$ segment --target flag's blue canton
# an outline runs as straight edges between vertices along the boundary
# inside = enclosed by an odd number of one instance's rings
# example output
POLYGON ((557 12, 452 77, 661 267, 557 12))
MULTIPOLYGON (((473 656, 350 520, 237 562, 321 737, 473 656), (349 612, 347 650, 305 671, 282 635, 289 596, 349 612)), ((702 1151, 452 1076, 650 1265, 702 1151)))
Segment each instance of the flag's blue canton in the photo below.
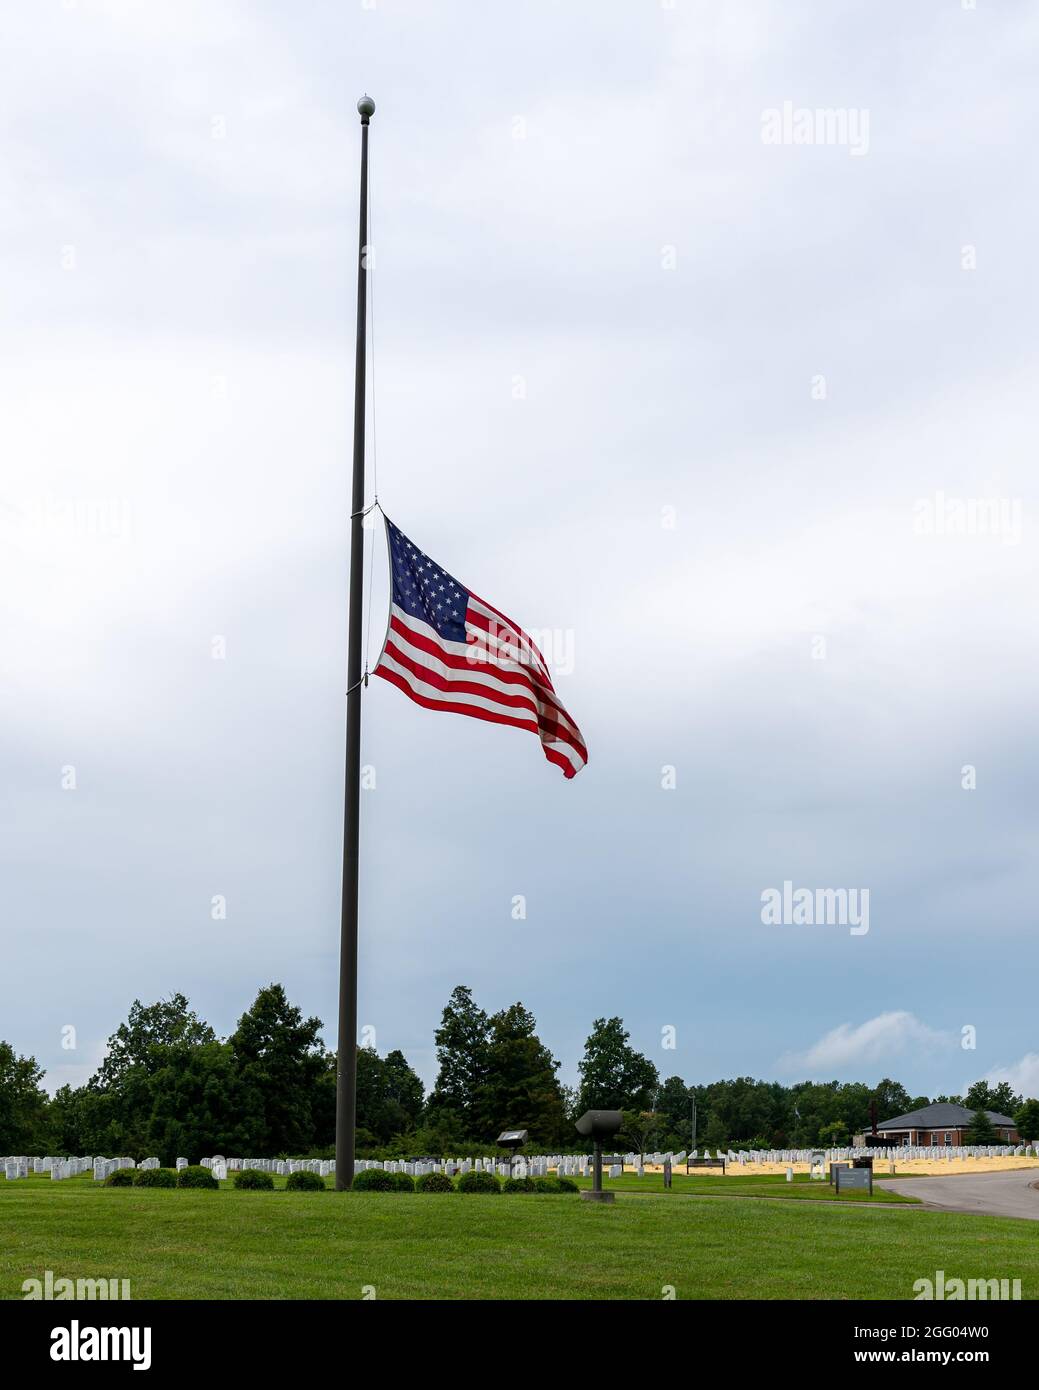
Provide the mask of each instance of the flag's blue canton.
POLYGON ((387 527, 391 557, 393 602, 409 615, 427 623, 445 640, 466 642, 465 618, 470 593, 449 574, 437 566, 387 519, 387 527))

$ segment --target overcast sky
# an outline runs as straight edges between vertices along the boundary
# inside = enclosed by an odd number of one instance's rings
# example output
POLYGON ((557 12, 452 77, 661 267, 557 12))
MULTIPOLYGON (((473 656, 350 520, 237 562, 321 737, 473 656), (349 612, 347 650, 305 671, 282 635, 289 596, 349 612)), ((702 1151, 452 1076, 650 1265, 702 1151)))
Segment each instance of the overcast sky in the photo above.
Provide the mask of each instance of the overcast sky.
MULTIPOLYGON (((131 1003, 182 991, 222 1035, 271 979, 336 1035, 359 94, 370 91, 378 496, 396 523, 437 561, 525 626, 552 631, 559 693, 588 738, 590 765, 567 783, 528 734, 423 711, 378 680, 364 695, 364 760, 376 773, 363 802, 360 1021, 433 1080, 433 1031, 452 986, 466 982, 489 1011, 523 999, 571 1081, 593 1018, 618 1013, 665 1077, 901 1078, 914 1094, 957 1091, 987 1073, 1039 1094, 1036 982, 1036 320, 1035 63, 1039 10, 1021 0, 812 3, 808 0, 569 0, 505 7, 445 0, 302 0, 296 4, 136 0, 4 0, 0 49, 0 623, 2 783, 0 1036, 47 1067, 48 1087, 86 1079, 131 1003), (868 927, 762 921, 763 893, 868 889, 868 927)), ((386 609, 384 541, 376 532, 371 657, 378 655, 386 609)))

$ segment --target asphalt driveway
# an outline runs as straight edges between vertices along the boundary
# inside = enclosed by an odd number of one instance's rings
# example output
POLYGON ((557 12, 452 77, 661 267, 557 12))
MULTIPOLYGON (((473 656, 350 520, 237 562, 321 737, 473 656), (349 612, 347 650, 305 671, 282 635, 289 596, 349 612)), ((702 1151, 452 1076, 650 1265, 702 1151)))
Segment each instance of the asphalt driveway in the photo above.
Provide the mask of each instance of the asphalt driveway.
POLYGON ((904 1179, 874 1178, 875 1184, 892 1192, 920 1199, 928 1208, 1016 1217, 1039 1220, 1039 1190, 1031 1185, 1039 1181, 1039 1172, 1032 1168, 1025 1170, 980 1173, 934 1177, 917 1177, 904 1179))

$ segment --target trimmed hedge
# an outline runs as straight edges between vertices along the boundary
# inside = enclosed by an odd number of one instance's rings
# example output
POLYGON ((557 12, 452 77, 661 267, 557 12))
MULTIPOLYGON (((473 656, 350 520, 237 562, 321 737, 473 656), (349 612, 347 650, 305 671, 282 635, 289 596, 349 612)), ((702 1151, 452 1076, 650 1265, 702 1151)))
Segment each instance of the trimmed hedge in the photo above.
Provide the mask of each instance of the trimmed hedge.
POLYGON ((291 1191, 326 1191, 326 1184, 319 1174, 304 1170, 300 1170, 290 1174, 287 1179, 286 1190, 291 1191))
POLYGON ((570 1177, 547 1174, 532 1179, 535 1191, 542 1194, 557 1195, 563 1193, 574 1193, 580 1190, 578 1184, 570 1177))
POLYGON ((365 1169, 355 1175, 351 1188, 356 1191, 365 1191, 384 1192, 393 1190, 392 1175, 381 1169, 365 1169))
POLYGON ((268 1191, 273 1190, 275 1185, 273 1177, 270 1173, 260 1170, 240 1170, 235 1174, 233 1180, 233 1187, 238 1190, 245 1190, 268 1191))
POLYGON ((412 1176, 402 1171, 398 1171, 388 1175, 391 1181, 391 1190, 395 1192, 412 1193, 415 1191, 415 1181, 412 1176))
POLYGON ((139 1170, 133 1173, 133 1182, 134 1186, 150 1188, 175 1188, 177 1176, 175 1170, 160 1167, 155 1169, 139 1170))
POLYGON ((549 1174, 537 1177, 513 1178, 506 1179, 502 1186, 502 1191, 508 1193, 533 1193, 553 1195, 578 1192, 580 1187, 574 1180, 568 1177, 549 1174))
POLYGON ((108 1175, 104 1181, 104 1186, 109 1187, 130 1187, 134 1185, 136 1173, 131 1169, 117 1169, 108 1175))
POLYGON ((502 1189, 500 1180, 496 1175, 483 1170, 473 1169, 463 1174, 458 1181, 458 1191, 466 1193, 500 1193, 502 1189))
POLYGON ((209 1190, 215 1190, 219 1188, 219 1183, 210 1170, 199 1165, 184 1167, 177 1173, 176 1184, 178 1188, 209 1190))
POLYGON ((537 1189, 534 1180, 529 1177, 517 1178, 511 1177, 504 1180, 502 1187, 503 1193, 535 1193, 537 1189))
POLYGON ((557 1194, 563 1191, 560 1179, 553 1175, 544 1175, 534 1178, 536 1192, 544 1194, 557 1194))
POLYGON ((451 1181, 445 1174, 433 1171, 419 1177, 415 1183, 415 1191, 421 1193, 442 1193, 453 1192, 455 1188, 451 1181))

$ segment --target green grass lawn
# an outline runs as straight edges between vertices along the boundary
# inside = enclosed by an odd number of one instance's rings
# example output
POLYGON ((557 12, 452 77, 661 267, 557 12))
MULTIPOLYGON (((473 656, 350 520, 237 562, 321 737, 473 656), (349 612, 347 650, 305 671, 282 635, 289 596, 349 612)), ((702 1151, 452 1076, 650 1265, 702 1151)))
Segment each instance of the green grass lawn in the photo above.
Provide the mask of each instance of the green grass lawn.
POLYGON ((39 1178, 0 1184, 0 1298, 19 1299, 23 1280, 32 1277, 128 1278, 136 1299, 360 1299, 367 1286, 381 1299, 660 1299, 667 1285, 681 1298, 910 1299, 913 1281, 943 1268, 949 1278, 1021 1278, 1025 1299, 1039 1290, 1039 1243, 1034 1222, 848 1204, 684 1198, 613 1185, 619 1196, 613 1207, 594 1206, 575 1197, 361 1194, 105 1189, 88 1177, 57 1183, 39 1178))

